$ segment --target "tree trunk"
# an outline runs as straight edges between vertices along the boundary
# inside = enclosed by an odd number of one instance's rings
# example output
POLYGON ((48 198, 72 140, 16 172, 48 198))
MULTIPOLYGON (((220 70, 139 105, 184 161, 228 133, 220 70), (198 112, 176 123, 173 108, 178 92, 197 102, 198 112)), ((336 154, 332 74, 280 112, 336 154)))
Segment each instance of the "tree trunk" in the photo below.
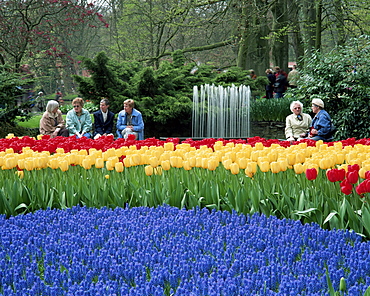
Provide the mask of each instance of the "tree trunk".
POLYGON ((291 61, 295 61, 298 65, 300 60, 304 55, 304 49, 302 35, 301 30, 299 25, 300 21, 299 14, 300 16, 300 9, 299 5, 298 0, 293 0, 289 5, 289 11, 291 11, 290 15, 291 25, 290 34, 291 40, 291 44, 293 48, 293 52, 294 54, 292 58, 291 56, 291 61))
POLYGON ((272 59, 275 66, 278 66, 285 71, 287 71, 288 65, 288 33, 287 35, 288 23, 287 0, 277 0, 272 7, 272 11, 274 19, 273 20, 273 32, 275 37, 273 41, 272 50, 272 59))
POLYGON ((237 66, 243 69, 253 69, 257 75, 264 75, 266 68, 269 68, 269 54, 270 50, 268 40, 267 38, 270 32, 268 25, 268 17, 265 13, 261 13, 261 11, 265 11, 266 7, 265 3, 261 1, 256 3, 247 5, 246 3, 242 10, 242 15, 245 19, 245 21, 241 35, 237 60, 237 66))
POLYGON ((318 0, 316 5, 316 32, 315 45, 315 49, 320 50, 321 50, 321 41, 322 23, 322 0, 318 0))

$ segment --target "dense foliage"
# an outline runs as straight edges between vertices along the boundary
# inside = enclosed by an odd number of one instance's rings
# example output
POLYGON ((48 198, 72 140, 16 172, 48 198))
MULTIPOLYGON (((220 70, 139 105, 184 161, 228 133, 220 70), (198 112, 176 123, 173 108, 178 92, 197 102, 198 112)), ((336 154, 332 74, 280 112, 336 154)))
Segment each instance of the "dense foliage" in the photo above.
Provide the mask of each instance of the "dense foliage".
POLYGON ((135 100, 137 109, 142 112, 145 124, 145 133, 147 137, 174 136, 191 136, 191 122, 193 85, 212 84, 227 86, 233 84, 238 85, 242 84, 250 86, 255 95, 262 95, 266 81, 266 77, 260 77, 255 81, 249 78, 248 72, 236 67, 231 68, 226 71, 216 71, 213 67, 206 65, 198 65, 194 63, 184 64, 184 59, 181 51, 176 51, 173 56, 173 62, 166 61, 162 63, 158 69, 141 66, 136 63, 117 63, 107 57, 104 53, 100 53, 93 59, 82 58, 83 64, 91 73, 90 77, 75 76, 76 80, 79 84, 79 91, 84 98, 98 103, 101 97, 108 97, 112 103, 112 110, 116 113, 121 110, 123 101, 129 98, 135 100))
POLYGON ((370 36, 363 36, 357 39, 353 39, 348 45, 335 47, 329 54, 314 53, 312 57, 304 62, 304 66, 298 88, 291 92, 291 96, 304 101, 306 106, 309 107, 313 98, 321 98, 325 104, 325 108, 331 116, 337 128, 336 139, 342 139, 350 137, 363 138, 370 137, 370 131, 368 127, 368 123, 370 111, 370 69, 367 64, 370 58, 370 36))
POLYGON ((368 254, 370 246, 369 242, 364 243, 356 234, 345 231, 324 231, 316 225, 302 225, 298 222, 257 215, 251 217, 227 212, 194 209, 188 211, 166 206, 157 208, 101 209, 75 207, 64 210, 40 210, 32 214, 6 219, 0 216, 0 280, 0 295, 162 295, 328 295, 334 295, 334 291, 354 296, 361 296, 370 284, 370 257, 363 254, 368 254), (345 289, 341 282, 346 282, 345 289))

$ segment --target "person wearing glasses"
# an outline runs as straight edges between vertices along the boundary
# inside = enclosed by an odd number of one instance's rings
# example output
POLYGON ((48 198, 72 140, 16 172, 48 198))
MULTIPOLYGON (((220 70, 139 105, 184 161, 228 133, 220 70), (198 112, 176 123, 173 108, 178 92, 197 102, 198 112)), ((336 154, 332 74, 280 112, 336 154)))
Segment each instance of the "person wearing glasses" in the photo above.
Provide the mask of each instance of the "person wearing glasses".
POLYGON ((68 112, 66 118, 66 127, 69 131, 69 135, 71 136, 75 135, 78 138, 84 137, 91 138, 92 122, 89 112, 85 109, 83 109, 84 103, 82 98, 76 97, 72 102, 73 109, 68 112))
POLYGON ((116 128, 117 126, 117 132, 118 138, 127 138, 130 134, 134 135, 136 140, 144 140, 144 124, 141 112, 140 112, 134 108, 134 102, 132 99, 124 100, 124 110, 120 111, 118 115, 117 123, 116 128))
POLYGON ((332 141, 333 137, 333 133, 335 129, 330 116, 324 109, 324 102, 320 99, 312 99, 312 110, 315 115, 311 123, 310 127, 310 131, 308 135, 308 138, 316 141, 320 140, 327 141, 332 141))
POLYGON ((62 112, 59 109, 59 103, 54 100, 50 100, 47 104, 46 109, 40 121, 40 126, 39 130, 41 135, 48 135, 52 138, 59 136, 68 137, 70 132, 65 128, 65 122, 62 116, 62 112))
POLYGON ((290 105, 290 109, 293 113, 286 117, 286 121, 285 134, 287 140, 291 142, 295 141, 300 140, 305 137, 310 126, 312 121, 311 115, 302 112, 303 110, 303 104, 299 101, 293 101, 290 105))

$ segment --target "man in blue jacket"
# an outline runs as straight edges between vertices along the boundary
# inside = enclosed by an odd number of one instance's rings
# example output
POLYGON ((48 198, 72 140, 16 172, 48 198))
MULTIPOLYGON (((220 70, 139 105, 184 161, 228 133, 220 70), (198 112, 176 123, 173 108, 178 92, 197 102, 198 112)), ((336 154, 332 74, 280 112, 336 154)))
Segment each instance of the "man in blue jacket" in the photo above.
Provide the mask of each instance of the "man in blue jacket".
POLYGON ((332 136, 333 124, 330 116, 324 109, 324 102, 320 99, 312 99, 312 110, 315 115, 311 123, 310 132, 308 136, 309 138, 316 141, 321 140, 326 141, 330 141, 333 139, 332 136))
POLYGON ((109 101, 107 98, 103 98, 100 102, 100 110, 97 111, 93 113, 94 117, 94 139, 111 134, 112 134, 114 117, 114 113, 108 110, 108 109, 110 105, 109 101))
POLYGON ((134 135, 136 140, 144 140, 144 124, 141 112, 140 112, 134 108, 134 101, 130 99, 124 101, 124 110, 120 111, 118 115, 117 124, 117 134, 119 138, 127 138, 130 133, 134 135))

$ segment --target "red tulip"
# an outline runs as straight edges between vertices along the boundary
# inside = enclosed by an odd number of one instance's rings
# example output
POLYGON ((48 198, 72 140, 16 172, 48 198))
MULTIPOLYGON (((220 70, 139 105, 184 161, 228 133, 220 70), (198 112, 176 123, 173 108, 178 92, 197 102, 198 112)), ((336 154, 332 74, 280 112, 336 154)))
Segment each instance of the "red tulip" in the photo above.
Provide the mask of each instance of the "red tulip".
POLYGON ((367 192, 366 190, 366 186, 365 182, 364 182, 360 183, 360 184, 356 186, 356 190, 357 194, 361 195, 367 192))
POLYGON ((365 179, 370 179, 370 171, 366 171, 365 174, 365 179))
POLYGON ((348 165, 348 172, 357 172, 361 169, 360 168, 358 164, 353 164, 355 165, 348 165))
POLYGON ((348 172, 347 173, 347 179, 349 183, 354 184, 358 182, 359 174, 358 176, 358 171, 350 171, 348 172))
POLYGON ((330 169, 332 170, 328 170, 326 173, 328 180, 331 182, 343 181, 345 179, 345 175, 346 173, 344 169, 330 169))
POLYGON ((352 192, 352 184, 346 179, 344 180, 340 183, 340 188, 343 193, 347 195, 351 194, 352 192))
POLYGON ((313 180, 317 178, 317 172, 316 168, 312 168, 310 169, 306 169, 306 178, 309 180, 313 180))

